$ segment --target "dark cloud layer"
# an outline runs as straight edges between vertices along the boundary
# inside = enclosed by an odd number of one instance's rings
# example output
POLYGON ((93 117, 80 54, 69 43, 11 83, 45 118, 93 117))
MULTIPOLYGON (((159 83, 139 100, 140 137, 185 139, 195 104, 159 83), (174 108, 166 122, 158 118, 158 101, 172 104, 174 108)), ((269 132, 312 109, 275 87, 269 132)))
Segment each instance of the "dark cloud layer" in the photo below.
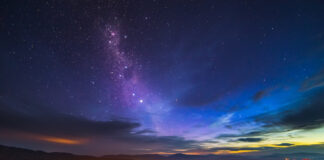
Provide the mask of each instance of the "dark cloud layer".
POLYGON ((274 149, 274 147, 213 147, 215 148, 203 149, 198 149, 190 150, 191 153, 191 151, 198 152, 203 152, 201 153, 208 152, 215 152, 223 150, 230 151, 244 151, 248 150, 263 151, 274 149))
MULTIPOLYGON (((78 136, 82 137, 87 136, 94 136, 113 135, 117 136, 128 135, 134 129, 140 126, 140 124, 135 122, 130 122, 114 120, 104 122, 98 121, 94 121, 88 120, 84 118, 52 112, 43 112, 39 113, 31 111, 26 113, 8 109, 5 110, 1 108, 0 117, 0 123, 1 129, 14 130, 19 130, 27 132, 31 132, 41 134, 53 135, 58 136, 78 136)), ((4 104, 1 105, 4 108, 4 104)))
POLYGON ((253 95, 253 100, 256 101, 257 101, 263 98, 268 92, 266 90, 263 90, 256 92, 254 96, 253 95))
POLYGON ((291 129, 313 129, 321 127, 324 123, 324 111, 323 113, 324 105, 324 94, 323 90, 320 90, 306 98, 302 101, 291 105, 295 105, 293 106, 287 106, 289 109, 283 112, 278 113, 278 115, 272 115, 268 117, 266 116, 264 117, 266 122, 267 122, 269 127, 274 126, 283 126, 287 127, 291 129))
MULTIPOLYGON (((5 103, 1 103, 0 114, 0 130, 12 131, 16 132, 47 136, 67 138, 81 138, 92 139, 102 141, 111 140, 115 143, 127 143, 131 146, 144 147, 148 145, 152 145, 165 146, 164 149, 159 148, 159 151, 168 151, 173 148, 191 148, 195 146, 196 142, 187 140, 181 137, 173 136, 155 136, 153 131, 146 129, 137 131, 133 131, 141 127, 140 123, 136 122, 122 120, 98 121, 94 121, 87 119, 59 113, 52 111, 47 111, 37 107, 26 110, 22 112, 23 109, 15 110, 14 107, 5 107, 5 103), (33 111, 38 109, 40 111, 33 111), (142 135, 144 134, 150 134, 148 135, 142 135)), ((131 150, 133 147, 121 148, 121 150, 131 150)))
POLYGON ((293 146, 295 144, 289 143, 283 143, 279 144, 276 144, 276 146, 293 146))
MULTIPOLYGON (((321 79, 322 71, 319 75, 318 73, 309 79, 313 79, 311 83, 307 80, 303 83, 304 87, 307 83, 308 88, 317 88, 316 90, 310 91, 305 92, 304 98, 294 103, 287 105, 284 110, 275 112, 271 112, 263 114, 258 115, 252 118, 253 121, 260 122, 264 124, 260 131, 254 131, 246 133, 238 134, 227 134, 221 135, 215 138, 240 138, 236 141, 247 141, 245 142, 254 141, 253 136, 262 136, 266 133, 280 132, 298 129, 309 130, 319 128, 324 125, 324 98, 324 89, 317 85, 322 83, 320 79, 321 79), (314 79, 318 80, 315 84, 314 79), (250 138, 244 138, 248 136, 250 138)), ((265 91, 264 90, 256 93, 254 101, 255 100, 261 99, 265 91)), ((277 146, 291 146, 294 144, 286 143, 282 143, 277 146)))
POLYGON ((264 123, 265 130, 262 132, 278 132, 277 127, 283 127, 288 130, 297 129, 303 129, 305 130, 318 128, 323 126, 324 122, 324 98, 323 100, 324 94, 324 89, 318 89, 318 90, 306 93, 303 99, 294 103, 287 105, 285 110, 277 112, 274 112, 257 115, 254 120, 258 122, 264 123))
POLYGON ((247 133, 237 134, 222 134, 214 138, 238 138, 242 137, 240 138, 250 137, 259 136, 265 134, 263 133, 267 133, 267 131, 265 130, 261 130, 263 131, 252 131, 247 133))
POLYGON ((246 142, 259 142, 263 140, 262 138, 240 138, 235 141, 246 142))
POLYGON ((324 101, 323 96, 324 98, 324 92, 319 92, 321 93, 318 93, 307 101, 302 104, 303 105, 301 109, 296 111, 291 111, 287 112, 285 116, 283 117, 279 123, 283 125, 288 126, 295 129, 312 129, 321 127, 324 123, 324 111, 323 113, 324 107, 324 101))

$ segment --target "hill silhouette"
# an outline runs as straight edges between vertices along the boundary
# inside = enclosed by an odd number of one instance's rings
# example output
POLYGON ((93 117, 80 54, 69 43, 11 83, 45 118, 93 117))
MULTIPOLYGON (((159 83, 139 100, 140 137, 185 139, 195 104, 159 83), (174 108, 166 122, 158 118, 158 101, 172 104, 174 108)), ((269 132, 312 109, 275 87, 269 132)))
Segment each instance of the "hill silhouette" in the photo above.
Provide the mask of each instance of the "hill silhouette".
POLYGON ((50 152, 38 151, 27 149, 6 146, 0 145, 0 160, 282 160, 287 157, 291 159, 295 159, 300 160, 307 158, 313 160, 324 160, 324 154, 312 153, 302 153, 280 154, 276 154, 258 157, 254 156, 227 155, 189 155, 178 153, 180 154, 175 154, 167 156, 160 155, 156 154, 129 155, 107 155, 99 157, 84 155, 77 155, 69 153, 55 152, 50 152))

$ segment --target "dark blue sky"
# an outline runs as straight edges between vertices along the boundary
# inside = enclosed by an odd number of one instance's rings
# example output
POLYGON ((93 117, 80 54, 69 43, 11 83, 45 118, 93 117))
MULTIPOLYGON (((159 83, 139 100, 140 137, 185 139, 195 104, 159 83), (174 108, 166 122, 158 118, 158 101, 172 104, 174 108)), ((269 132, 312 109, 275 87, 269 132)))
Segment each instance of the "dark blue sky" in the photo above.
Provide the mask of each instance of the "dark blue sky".
POLYGON ((0 24, 0 76, 0 128, 4 131, 0 134, 1 144, 53 151, 94 154, 143 153, 174 153, 225 154, 249 152, 253 153, 271 153, 275 151, 292 152, 305 145, 309 145, 307 151, 316 152, 324 149, 323 145, 324 139, 317 136, 324 134, 323 121, 324 47, 324 4, 320 1, 74 1, 2 1, 1 5, 0 24))

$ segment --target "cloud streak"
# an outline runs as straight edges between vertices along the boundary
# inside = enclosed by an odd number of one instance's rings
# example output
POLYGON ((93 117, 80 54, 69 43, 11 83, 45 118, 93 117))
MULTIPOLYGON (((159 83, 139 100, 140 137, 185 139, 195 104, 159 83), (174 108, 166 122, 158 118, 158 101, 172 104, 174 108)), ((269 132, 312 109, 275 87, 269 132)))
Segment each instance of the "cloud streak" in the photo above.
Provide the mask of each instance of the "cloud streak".
POLYGON ((244 142, 260 142, 264 140, 261 138, 240 138, 235 141, 244 142))

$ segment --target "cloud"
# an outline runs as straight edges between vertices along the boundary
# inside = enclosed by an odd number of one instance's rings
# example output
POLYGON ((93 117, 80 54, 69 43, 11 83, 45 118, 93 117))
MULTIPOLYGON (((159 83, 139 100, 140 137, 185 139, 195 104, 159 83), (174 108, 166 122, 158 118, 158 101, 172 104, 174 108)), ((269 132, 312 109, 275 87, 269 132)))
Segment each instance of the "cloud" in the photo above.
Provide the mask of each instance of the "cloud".
POLYGON ((265 124, 264 126, 267 132, 276 132, 275 128, 279 127, 283 127, 288 130, 299 129, 305 129, 303 130, 319 128, 323 126, 324 122, 324 98, 323 100, 324 94, 324 89, 320 89, 315 92, 308 93, 303 95, 305 96, 299 101, 292 104, 287 105, 285 110, 283 111, 267 113, 254 117, 254 121, 265 124))
POLYGON ((135 122, 131 122, 115 120, 107 121, 104 122, 100 121, 92 121, 84 118, 67 115, 63 114, 46 112, 39 113, 31 112, 25 113, 18 111, 10 110, 7 106, 7 109, 0 110, 0 123, 1 129, 11 130, 15 130, 27 132, 32 132, 40 134, 49 135, 61 136, 63 137, 68 136, 72 136, 76 135, 82 137, 103 135, 111 135, 120 136, 129 134, 134 129, 140 126, 140 124, 135 122))
POLYGON ((261 130, 263 131, 259 130, 261 131, 253 131, 245 133, 237 134, 222 134, 214 138, 230 138, 245 137, 251 137, 263 135, 265 133, 267 133, 266 130, 261 130))
POLYGON ((236 137, 240 137, 240 134, 221 134, 218 136, 214 138, 227 138, 236 137))
MULTIPOLYGON (((303 96, 300 100, 286 106, 281 110, 274 112, 270 112, 258 115, 252 118, 251 120, 263 125, 259 129, 259 131, 255 131, 247 133, 235 134, 229 134, 221 135, 215 138, 234 138, 247 137, 262 136, 267 133, 271 133, 280 132, 298 129, 308 130, 322 127, 324 124, 324 98, 324 90, 323 86, 324 80, 324 69, 321 72, 304 81, 302 85, 300 90, 303 91, 303 96)), ((259 91, 253 96, 253 100, 256 101, 261 99, 268 94, 272 90, 276 88, 272 88, 259 91)))
POLYGON ((306 145, 296 145, 284 147, 285 148, 279 147, 278 148, 274 147, 273 149, 269 150, 263 150, 259 153, 264 154, 282 154, 299 153, 304 153, 302 154, 311 153, 323 153, 324 148, 324 144, 322 143, 323 144, 306 145))
POLYGON ((288 108, 283 111, 266 115, 259 116, 257 119, 266 123, 268 127, 279 126, 283 126, 289 129, 313 129, 318 128, 323 126, 324 122, 324 98, 323 100, 324 94, 324 89, 322 88, 324 85, 324 70, 305 80, 299 89, 304 92, 303 97, 300 101, 289 105, 284 108, 288 108), (311 90, 316 88, 318 90, 311 90))
POLYGON ((293 146, 295 144, 287 143, 279 143, 281 144, 276 144, 276 146, 293 146))
POLYGON ((256 92, 253 97, 254 102, 255 101, 258 101, 268 94, 268 91, 266 90, 262 90, 257 92, 256 92))
POLYGON ((235 141, 246 142, 259 142, 263 140, 262 138, 240 138, 235 141))
POLYGON ((4 103, 0 103, 0 130, 8 132, 5 133, 12 133, 11 135, 0 133, 0 141, 4 140, 9 143, 15 142, 19 144, 21 140, 26 141, 29 136, 34 141, 29 144, 36 144, 35 147, 40 147, 45 150, 57 147, 54 151, 62 151, 69 150, 69 152, 77 153, 84 148, 89 148, 89 153, 97 154, 122 153, 140 153, 133 148, 150 148, 150 151, 170 151, 177 148, 192 148, 197 145, 196 141, 185 140, 184 138, 175 136, 157 136, 153 134, 156 132, 147 129, 141 130, 138 128, 142 125, 137 122, 116 119, 107 121, 96 121, 64 114, 52 111, 42 110, 36 107, 27 109, 11 107, 6 106, 4 103), (58 146, 61 144, 72 145, 80 145, 69 149, 67 146, 58 146), (11 141, 7 140, 8 136, 15 137, 11 141))
POLYGON ((305 91, 310 90, 316 88, 320 88, 324 86, 324 70, 322 70, 322 71, 316 74, 308 79, 304 81, 300 89, 301 91, 305 91))
POLYGON ((324 89, 317 89, 319 90, 310 91, 304 94, 303 98, 296 102, 288 105, 284 107, 283 106, 284 110, 279 110, 275 112, 270 112, 258 115, 251 118, 251 122, 252 121, 262 125, 258 130, 250 132, 245 133, 233 134, 226 134, 220 135, 214 138, 229 139, 238 138, 237 141, 241 139, 241 141, 249 141, 249 139, 243 139, 246 137, 250 138, 257 137, 261 137, 265 134, 270 133, 278 133, 293 130, 300 129, 305 130, 309 130, 318 128, 323 127, 324 123, 324 98, 323 100, 324 94, 324 89))
MULTIPOLYGON (((194 152, 207 154, 211 154, 220 151, 244 151, 240 153, 248 153, 249 151, 253 151, 251 155, 257 156, 258 155, 262 155, 273 156, 283 154, 285 155, 288 154, 298 153, 302 155, 306 155, 308 153, 316 154, 317 153, 322 153, 324 148, 324 144, 304 145, 295 145, 288 143, 283 143, 278 145, 283 146, 287 146, 285 147, 267 147, 263 146, 257 147, 224 147, 204 148, 199 148, 185 151, 188 152, 194 152), (243 152, 246 151, 248 152, 243 152)), ((278 156, 277 158, 274 159, 278 159, 278 156)))
POLYGON ((147 134, 152 134, 157 132, 147 129, 143 129, 145 130, 141 130, 134 133, 136 134, 140 134, 138 135, 147 134))
MULTIPOLYGON (((143 143, 152 145, 155 144, 161 144, 166 147, 165 150, 166 151, 170 151, 170 149, 181 148, 193 148, 198 146, 198 142, 191 140, 185 140, 184 138, 176 136, 137 136, 136 138, 132 137, 128 137, 130 138, 126 140, 137 143, 143 143)), ((159 151, 161 151, 160 149, 159 151)))
POLYGON ((283 113, 284 115, 280 120, 278 124, 283 125, 293 129, 312 129, 321 127, 324 123, 324 111, 323 113, 324 107, 324 98, 323 100, 324 94, 323 90, 321 90, 305 100, 299 104, 297 104, 297 107, 289 110, 283 113))
POLYGON ((214 147, 212 148, 207 148, 209 149, 203 148, 201 148, 189 150, 186 152, 191 152, 208 153, 213 153, 219 151, 264 151, 268 150, 275 149, 275 147, 214 147))
POLYGON ((267 96, 272 92, 275 90, 281 88, 278 86, 271 86, 273 87, 266 88, 255 93, 252 98, 254 102, 256 102, 262 99, 267 96))

